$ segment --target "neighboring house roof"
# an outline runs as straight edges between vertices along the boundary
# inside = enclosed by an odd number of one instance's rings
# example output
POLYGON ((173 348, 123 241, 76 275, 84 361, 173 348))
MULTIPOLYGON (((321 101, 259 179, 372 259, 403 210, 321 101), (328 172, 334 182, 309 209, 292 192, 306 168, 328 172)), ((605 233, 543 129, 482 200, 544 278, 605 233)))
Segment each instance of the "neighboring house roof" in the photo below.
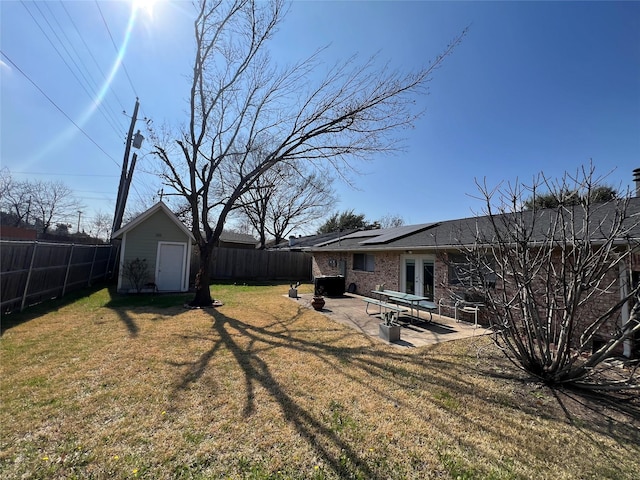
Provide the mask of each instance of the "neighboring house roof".
POLYGON ((138 226, 158 211, 162 211, 189 237, 192 242, 196 242, 193 235, 189 230, 166 205, 161 201, 160 201, 147 210, 136 217, 120 229, 113 233, 112 238, 115 239, 123 236, 127 232, 138 226))
POLYGON ((244 244, 256 245, 257 241, 254 237, 248 234, 239 233, 227 231, 223 231, 219 239, 220 241, 229 243, 244 244))
MULTIPOLYGON (((494 232, 489 215, 444 221, 435 223, 404 226, 390 229, 384 229, 356 232, 312 248, 311 251, 375 251, 454 248, 475 243, 478 238, 478 232, 484 232, 486 242, 490 243, 494 232)), ((597 242, 608 237, 607 232, 619 211, 619 202, 629 201, 625 208, 628 218, 625 225, 627 236, 619 241, 626 241, 629 237, 640 241, 640 198, 635 197, 630 199, 614 201, 593 205, 590 214, 589 236, 592 242, 597 242)), ((529 243, 544 240, 547 234, 554 225, 557 217, 554 209, 528 211, 494 216, 498 225, 514 225, 508 221, 517 215, 525 222, 527 229, 535 227, 529 243)), ((574 228, 579 239, 580 232, 584 231, 584 209, 576 206, 571 215, 567 215, 566 220, 572 219, 574 228)))

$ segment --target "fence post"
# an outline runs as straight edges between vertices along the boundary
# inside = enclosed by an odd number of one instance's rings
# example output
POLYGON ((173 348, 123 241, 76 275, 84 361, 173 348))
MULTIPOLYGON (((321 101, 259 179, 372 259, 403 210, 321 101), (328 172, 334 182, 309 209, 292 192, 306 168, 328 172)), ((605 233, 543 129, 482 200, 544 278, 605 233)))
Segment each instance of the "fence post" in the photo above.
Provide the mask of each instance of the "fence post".
POLYGON ((89 275, 88 280, 87 286, 90 287, 91 285, 92 277, 95 264, 95 262, 98 250, 98 245, 96 244, 94 249, 94 253, 92 261, 92 263, 89 275))
POLYGON ((68 262, 62 293, 62 297, 65 295, 69 273, 74 250, 76 244, 72 244, 68 262))
MULTIPOLYGON (((116 266, 119 259, 119 253, 121 244, 117 244, 116 251, 114 257, 113 268, 111 278, 112 280, 116 270, 116 266)), ((114 245, 112 242, 111 247, 109 253, 109 257, 107 261, 107 265, 105 271, 104 279, 106 279, 108 275, 109 271, 109 268, 113 251, 113 247, 114 245)))
POLYGON ((110 246, 109 254, 106 265, 104 275, 103 280, 106 280, 108 275, 111 258, 113 251, 113 243, 111 243, 110 246))
POLYGON ((38 242, 35 240, 33 250, 28 273, 26 283, 24 289, 21 305, 20 311, 23 311, 25 306, 27 295, 31 277, 38 242))

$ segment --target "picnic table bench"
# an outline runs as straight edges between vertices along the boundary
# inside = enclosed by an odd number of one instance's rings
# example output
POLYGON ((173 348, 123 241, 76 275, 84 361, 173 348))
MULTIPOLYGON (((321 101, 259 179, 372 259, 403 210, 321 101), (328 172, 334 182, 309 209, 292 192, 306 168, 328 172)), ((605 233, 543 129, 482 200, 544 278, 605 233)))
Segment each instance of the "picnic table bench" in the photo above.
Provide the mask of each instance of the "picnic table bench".
POLYGON ((376 305, 380 308, 377 314, 381 314, 383 308, 387 311, 393 311, 398 313, 402 312, 407 311, 407 308, 394 304, 380 300, 375 299, 366 297, 364 297, 363 300, 366 304, 365 312, 369 315, 368 309, 370 305, 376 305))

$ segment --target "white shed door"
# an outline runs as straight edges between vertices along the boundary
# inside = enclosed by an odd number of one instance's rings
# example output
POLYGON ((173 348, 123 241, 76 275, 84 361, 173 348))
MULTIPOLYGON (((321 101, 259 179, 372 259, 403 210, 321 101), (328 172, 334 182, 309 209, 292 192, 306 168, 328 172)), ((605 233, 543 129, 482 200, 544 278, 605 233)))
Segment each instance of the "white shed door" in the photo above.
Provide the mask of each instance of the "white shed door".
POLYGON ((184 270, 184 262, 186 245, 173 243, 159 243, 159 247, 156 277, 156 284, 159 291, 181 291, 182 287, 182 281, 184 270))

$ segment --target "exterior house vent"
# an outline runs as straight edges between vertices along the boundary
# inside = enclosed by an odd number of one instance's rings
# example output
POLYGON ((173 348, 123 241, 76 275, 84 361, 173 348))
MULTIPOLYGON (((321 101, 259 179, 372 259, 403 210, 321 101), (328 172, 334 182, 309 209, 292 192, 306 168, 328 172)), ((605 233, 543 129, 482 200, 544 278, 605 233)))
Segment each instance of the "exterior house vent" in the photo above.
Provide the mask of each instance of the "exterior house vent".
POLYGON ((633 170, 633 179, 635 183, 636 195, 636 197, 640 197, 640 168, 637 168, 633 170))

